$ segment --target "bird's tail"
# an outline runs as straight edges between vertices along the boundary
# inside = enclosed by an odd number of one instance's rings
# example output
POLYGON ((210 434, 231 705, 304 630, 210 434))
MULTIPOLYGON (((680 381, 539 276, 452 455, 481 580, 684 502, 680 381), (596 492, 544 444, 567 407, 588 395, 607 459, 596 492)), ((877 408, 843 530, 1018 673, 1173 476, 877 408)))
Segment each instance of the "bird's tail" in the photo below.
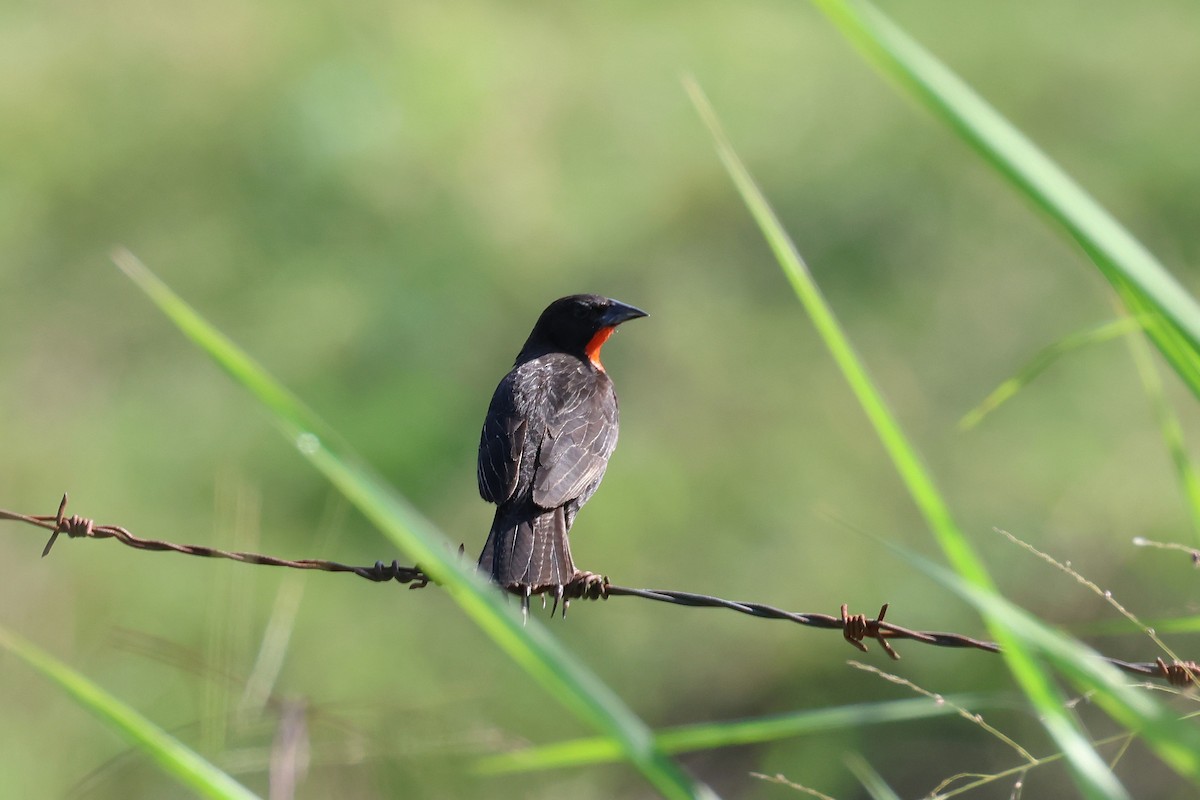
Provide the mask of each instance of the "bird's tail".
POLYGON ((479 568, 504 588, 529 588, 534 593, 550 588, 565 585, 576 573, 567 538, 568 526, 563 508, 543 509, 529 508, 529 513, 514 513, 510 510, 498 510, 486 543, 479 560, 479 568))

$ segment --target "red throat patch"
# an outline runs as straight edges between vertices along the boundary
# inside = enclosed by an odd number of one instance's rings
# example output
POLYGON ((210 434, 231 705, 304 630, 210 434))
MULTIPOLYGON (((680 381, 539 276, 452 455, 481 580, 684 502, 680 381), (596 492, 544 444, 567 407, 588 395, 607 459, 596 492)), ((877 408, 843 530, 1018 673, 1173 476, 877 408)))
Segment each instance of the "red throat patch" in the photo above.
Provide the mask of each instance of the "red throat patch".
POLYGON ((600 359, 601 348, 615 330, 615 326, 607 326, 599 329, 585 347, 585 352, 590 361, 600 370, 605 371, 600 359))

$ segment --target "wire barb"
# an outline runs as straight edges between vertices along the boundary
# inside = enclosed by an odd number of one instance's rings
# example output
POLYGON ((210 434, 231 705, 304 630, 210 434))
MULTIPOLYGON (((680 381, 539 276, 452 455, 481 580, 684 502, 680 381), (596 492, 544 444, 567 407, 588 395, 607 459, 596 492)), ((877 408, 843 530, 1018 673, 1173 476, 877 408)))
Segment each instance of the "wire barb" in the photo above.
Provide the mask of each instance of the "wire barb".
MULTIPOLYGON (((42 552, 42 558, 46 557, 55 543, 59 534, 65 533, 71 538, 90 537, 93 533, 94 524, 92 520, 75 515, 69 518, 64 517, 69 495, 64 493, 59 505, 57 512, 53 519, 55 524, 51 534, 42 552)), ((41 516, 36 519, 43 519, 41 516)))
POLYGON ((1175 661, 1169 665, 1160 656, 1155 662, 1159 672, 1158 676, 1167 681, 1170 685, 1182 688, 1194 683, 1200 684, 1200 664, 1194 661, 1175 661))
POLYGON ((884 630, 881 626, 889 606, 886 602, 882 607, 877 618, 873 620, 868 620, 864 614, 848 616, 848 604, 842 604, 840 608, 840 616, 843 626, 843 635, 847 642, 863 652, 868 652, 867 646, 863 643, 863 639, 869 637, 875 639, 889 656, 894 660, 899 660, 900 656, 887 640, 884 630))

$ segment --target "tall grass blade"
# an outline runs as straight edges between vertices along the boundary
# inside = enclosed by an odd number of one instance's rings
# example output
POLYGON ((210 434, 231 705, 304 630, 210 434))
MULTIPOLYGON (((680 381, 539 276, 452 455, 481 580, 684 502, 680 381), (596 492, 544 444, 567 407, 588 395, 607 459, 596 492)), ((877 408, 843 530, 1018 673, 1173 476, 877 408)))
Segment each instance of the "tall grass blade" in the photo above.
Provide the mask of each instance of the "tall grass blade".
POLYGON ((1165 389, 1149 347, 1141 337, 1130 337, 1128 344, 1145 393, 1150 403, 1181 488, 1189 515, 1194 536, 1200 540, 1200 475, 1186 448, 1182 425, 1166 396, 1165 389))
MULTIPOLYGON (((993 702, 993 698, 979 695, 947 697, 941 704, 925 697, 820 709, 742 720, 681 726, 655 732, 656 743, 665 753, 675 754, 738 745, 754 744, 831 730, 857 729, 867 725, 914 720, 959 713, 953 706, 978 708, 993 702)), ((533 771, 619 761, 621 754, 611 739, 592 737, 519 750, 480 759, 474 767, 478 772, 487 774, 533 771)))
POLYGON ((998 386, 977 406, 962 417, 957 427, 963 431, 973 429, 989 414, 1014 396, 1061 357, 1079 348, 1109 341, 1141 329, 1143 323, 1135 317, 1124 316, 1082 331, 1071 334, 1043 348, 1013 375, 998 386))
MULTIPOLYGON (((1140 620, 1144 625, 1159 634, 1200 633, 1200 616, 1194 615, 1183 617, 1140 620)), ((1071 627, 1072 630, 1084 635, 1095 636, 1115 635, 1126 636, 1133 632, 1128 621, 1123 619, 1112 619, 1092 622, 1071 627)))
POLYGON ((1149 336, 1188 387, 1200 398, 1200 306, 1147 249, 1046 155, 957 76, 866 0, 813 0, 816 4, 883 75, 892 80, 937 116, 1075 240, 1119 294, 1132 315, 1154 314, 1159 322, 1146 328, 1149 336))
POLYGON ((651 732, 606 685, 564 649, 535 618, 523 627, 520 617, 498 591, 452 555, 447 539, 422 515, 354 454, 338 435, 237 346, 208 323, 131 254, 122 250, 114 254, 114 261, 152 301, 190 339, 260 401, 284 435, 342 494, 451 595, 475 623, 556 699, 616 742, 623 755, 664 795, 671 798, 714 797, 708 788, 694 781, 656 747, 651 732))
MULTIPOLYGON (((997 386, 980 404, 964 415, 958 424, 959 429, 965 431, 976 427, 985 417, 1014 396, 1062 356, 1079 348, 1105 342, 1159 323, 1161 318, 1151 314, 1138 318, 1127 315, 1122 311, 1121 318, 1070 335, 1042 349, 1014 375, 997 386)), ((1148 347, 1140 337, 1131 337, 1127 341, 1145 392, 1150 402, 1182 490, 1194 533, 1200 539, 1200 473, 1186 450, 1181 423, 1167 400, 1164 387, 1148 347)))
MULTIPOLYGON (((685 83, 694 103, 710 131, 721 160, 810 318, 870 421, 909 492, 958 575, 983 594, 996 595, 995 587, 983 564, 958 527, 931 476, 879 393, 791 240, 766 199, 732 147, 706 97, 693 80, 685 83)), ((1128 798, 1127 794, 1065 709, 1065 698, 1037 659, 1025 638, 1008 625, 1008 617, 984 612, 984 618, 992 635, 1002 647, 1008 667, 1040 715, 1044 726, 1066 754, 1080 788, 1090 798, 1128 798)))
POLYGON ((855 775, 873 800, 900 800, 900 796, 891 788, 871 765, 860 754, 853 754, 846 757, 847 765, 855 775))
POLYGON ((0 647, 12 653, 46 678, 56 684, 77 702, 159 764, 164 770, 202 796, 224 800, 252 800, 256 795, 139 713, 111 695, 82 675, 14 633, 0 627, 0 647))

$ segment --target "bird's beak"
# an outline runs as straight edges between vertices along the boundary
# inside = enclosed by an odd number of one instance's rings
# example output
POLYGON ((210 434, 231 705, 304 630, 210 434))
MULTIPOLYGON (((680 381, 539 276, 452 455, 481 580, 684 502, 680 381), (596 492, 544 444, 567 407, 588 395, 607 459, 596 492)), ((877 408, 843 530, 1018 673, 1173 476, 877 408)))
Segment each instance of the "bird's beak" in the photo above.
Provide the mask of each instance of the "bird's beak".
POLYGON ((602 322, 605 327, 614 327, 626 321, 642 317, 648 316, 647 312, 633 306, 622 303, 618 301, 612 301, 608 308, 604 312, 602 318, 602 322))

